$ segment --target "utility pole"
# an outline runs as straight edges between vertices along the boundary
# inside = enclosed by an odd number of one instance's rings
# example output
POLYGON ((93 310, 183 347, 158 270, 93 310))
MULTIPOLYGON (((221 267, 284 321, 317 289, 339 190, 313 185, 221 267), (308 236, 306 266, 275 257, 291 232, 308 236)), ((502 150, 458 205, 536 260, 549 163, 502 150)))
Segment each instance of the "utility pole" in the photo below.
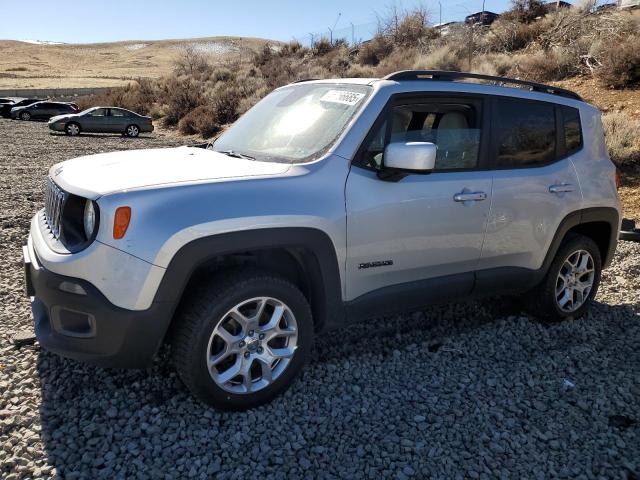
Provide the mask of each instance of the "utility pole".
POLYGON ((351 35, 352 39, 351 46, 354 46, 355 44, 355 28, 353 22, 349 22, 351 26, 351 35))
POLYGON ((438 1, 439 7, 439 35, 442 36, 442 27, 443 29, 442 22, 442 5, 441 1, 438 1))
POLYGON ((311 37, 311 42, 310 47, 313 48, 314 44, 314 35, 313 33, 309 33, 310 39, 311 37))
POLYGON ((485 6, 485 0, 483 0, 482 4, 481 21, 481 25, 485 26, 484 25, 484 24, 485 6))
POLYGON ((333 44, 333 31, 336 27, 338 23, 341 16, 341 12, 339 12, 337 16, 336 20, 333 26, 333 28, 328 27, 328 29, 330 33, 330 43, 333 44))

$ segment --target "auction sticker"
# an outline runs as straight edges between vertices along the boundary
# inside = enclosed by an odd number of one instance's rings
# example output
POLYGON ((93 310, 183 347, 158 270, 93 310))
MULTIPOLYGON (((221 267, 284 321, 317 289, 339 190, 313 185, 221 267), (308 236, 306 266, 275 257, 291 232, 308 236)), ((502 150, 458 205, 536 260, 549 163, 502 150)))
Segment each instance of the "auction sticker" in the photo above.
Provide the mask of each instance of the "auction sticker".
POLYGON ((320 101, 326 102, 343 104, 348 105, 355 105, 364 97, 364 93, 355 92, 344 90, 329 90, 326 94, 321 97, 320 101))

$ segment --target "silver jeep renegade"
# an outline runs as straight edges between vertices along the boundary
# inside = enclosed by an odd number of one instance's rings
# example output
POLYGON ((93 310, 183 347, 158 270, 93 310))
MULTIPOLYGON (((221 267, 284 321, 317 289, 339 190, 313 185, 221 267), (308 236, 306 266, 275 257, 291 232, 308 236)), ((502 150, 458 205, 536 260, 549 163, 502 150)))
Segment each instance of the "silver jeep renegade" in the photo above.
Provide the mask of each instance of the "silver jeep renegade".
POLYGON ((597 292, 602 269, 611 263, 620 224, 620 203, 616 191, 615 170, 605 147, 600 112, 570 91, 530 82, 454 72, 404 71, 379 79, 347 79, 298 82, 273 91, 207 148, 186 147, 109 153, 74 159, 52 166, 46 186, 45 208, 35 215, 24 251, 27 291, 31 298, 37 338, 42 346, 64 356, 108 367, 147 367, 163 342, 170 343, 179 376, 198 399, 222 409, 243 409, 269 401, 289 386, 308 358, 316 334, 348 323, 476 295, 521 294, 534 315, 551 320, 582 316, 597 292))

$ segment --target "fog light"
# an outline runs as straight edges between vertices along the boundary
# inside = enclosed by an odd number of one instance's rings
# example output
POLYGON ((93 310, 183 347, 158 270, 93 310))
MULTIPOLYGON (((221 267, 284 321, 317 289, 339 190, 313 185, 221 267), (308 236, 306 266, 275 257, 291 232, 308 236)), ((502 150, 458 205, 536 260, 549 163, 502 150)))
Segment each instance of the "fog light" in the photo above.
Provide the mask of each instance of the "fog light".
POLYGON ((55 330, 64 335, 79 338, 90 338, 96 336, 96 329, 95 318, 90 314, 73 310, 58 306, 54 306, 51 311, 52 317, 52 324, 55 330))
POLYGON ((63 281, 58 285, 59 290, 70 293, 80 295, 86 295, 87 293, 84 288, 80 285, 76 283, 68 281, 63 281))

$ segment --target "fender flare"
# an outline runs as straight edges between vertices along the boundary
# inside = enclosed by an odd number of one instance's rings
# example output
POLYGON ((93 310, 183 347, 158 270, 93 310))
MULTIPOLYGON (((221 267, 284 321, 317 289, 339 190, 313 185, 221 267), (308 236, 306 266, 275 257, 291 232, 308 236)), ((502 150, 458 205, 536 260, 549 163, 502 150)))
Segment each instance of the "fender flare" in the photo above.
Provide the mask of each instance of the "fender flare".
POLYGON ((344 319, 340 270, 335 247, 329 236, 319 229, 300 227, 285 227, 248 230, 211 235, 194 240, 181 247, 171 260, 154 298, 154 303, 159 302, 171 304, 177 306, 183 295, 189 281, 197 269, 217 257, 258 250, 285 249, 301 253, 295 258, 302 262, 311 284, 311 301, 314 315, 319 317, 321 329, 338 324, 344 319))
POLYGON ((560 246, 566 235, 571 229, 583 224, 595 222, 604 222, 610 225, 610 235, 607 252, 602 258, 602 265, 604 269, 609 266, 613 258, 617 244, 620 221, 620 217, 618 211, 612 207, 594 207, 576 211, 569 214, 560 222, 549 248, 541 269, 546 274, 560 246))

